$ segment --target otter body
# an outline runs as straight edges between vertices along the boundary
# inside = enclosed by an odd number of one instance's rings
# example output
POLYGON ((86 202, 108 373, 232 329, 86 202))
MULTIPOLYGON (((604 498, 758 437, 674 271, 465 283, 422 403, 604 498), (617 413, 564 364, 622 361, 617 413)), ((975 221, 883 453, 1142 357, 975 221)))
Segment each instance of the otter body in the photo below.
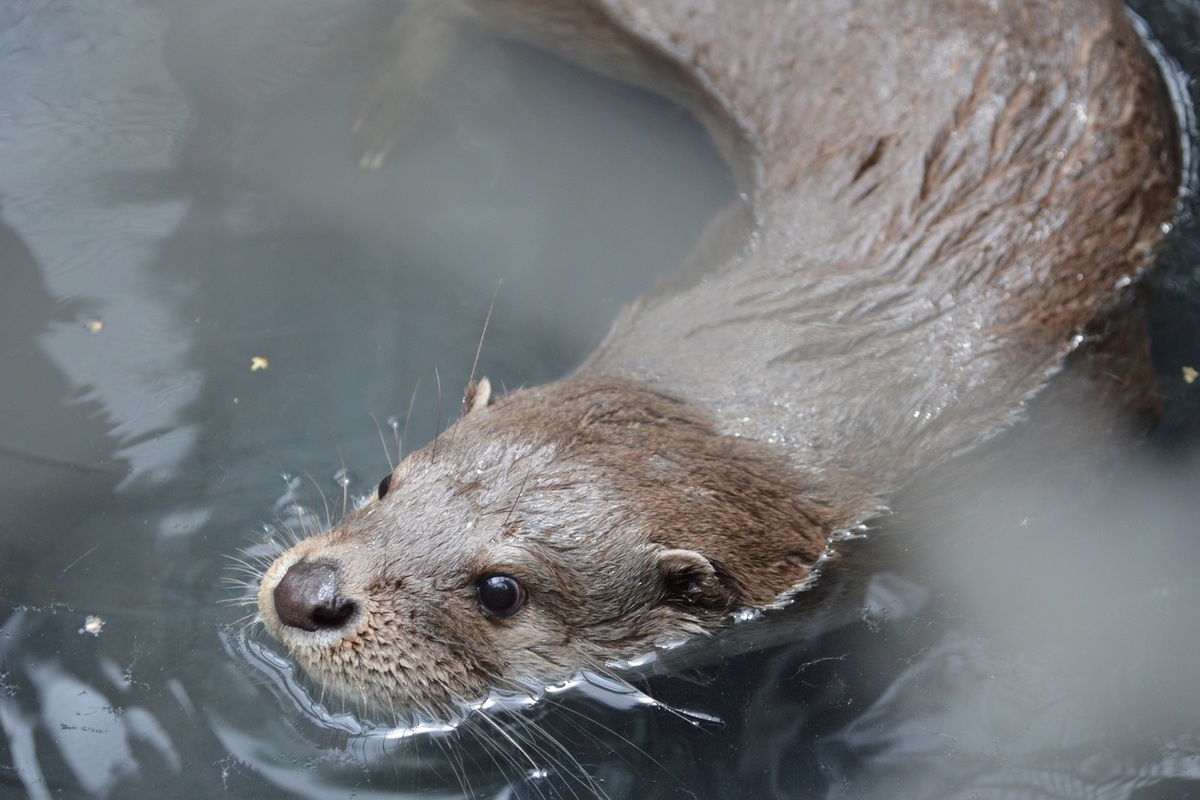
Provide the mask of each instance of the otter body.
MULTIPOLYGON (((279 556, 261 582, 258 611, 267 628, 315 679, 344 697, 370 705, 440 714, 495 690, 552 681, 720 626, 737 610, 773 606, 807 585, 838 535, 866 523, 904 484, 1006 430, 1069 359, 1079 355, 1148 263, 1176 201, 1181 161, 1174 116, 1160 76, 1117 1, 962 2, 486 0, 475 10, 503 31, 558 49, 600 70, 652 86, 691 105, 728 156, 745 198, 711 223, 688 262, 623 313, 602 345, 573 377, 492 400, 486 381, 472 387, 464 416, 429 446, 405 458, 365 507, 279 556)), ((1144 374, 1134 363, 1117 377, 1144 374)))

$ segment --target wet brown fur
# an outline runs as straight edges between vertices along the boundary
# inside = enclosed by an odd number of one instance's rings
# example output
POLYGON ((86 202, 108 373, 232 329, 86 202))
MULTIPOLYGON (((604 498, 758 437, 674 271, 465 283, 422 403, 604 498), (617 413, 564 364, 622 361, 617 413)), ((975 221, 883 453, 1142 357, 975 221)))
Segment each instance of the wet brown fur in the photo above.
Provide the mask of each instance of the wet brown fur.
MULTIPOLYGON (((434 444, 397 466, 386 496, 283 555, 263 579, 259 611, 267 627, 316 678, 345 696, 388 707, 443 709, 501 687, 560 678, 723 623, 734 609, 769 606, 804 584, 836 535, 868 520, 904 485, 1005 431, 1066 366, 1116 403, 1148 410, 1153 393, 1142 333, 1112 320, 1123 289, 1147 267, 1178 192, 1180 160, 1175 121, 1160 77, 1117 2, 897 1, 485 0, 474 11, 499 27, 629 80, 642 82, 690 103, 728 156, 747 196, 712 223, 686 264, 623 314, 604 343, 574 377, 487 403, 487 389, 473 386, 466 415, 434 444), (338 591, 359 605, 344 630, 308 632, 287 627, 275 615, 273 591, 298 561, 322 561, 336 569, 338 591), (528 587, 528 603, 511 618, 494 619, 481 612, 475 584, 489 574, 512 575, 528 587)), ((440 15, 437 3, 412 8, 440 15)))

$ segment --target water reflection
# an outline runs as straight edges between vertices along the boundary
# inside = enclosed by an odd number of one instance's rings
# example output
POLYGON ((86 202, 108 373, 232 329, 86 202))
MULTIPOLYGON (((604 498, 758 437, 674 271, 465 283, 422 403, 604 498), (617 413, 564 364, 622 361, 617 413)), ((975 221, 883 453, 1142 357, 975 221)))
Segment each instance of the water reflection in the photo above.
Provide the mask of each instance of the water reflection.
MULTIPOLYGON (((139 704, 129 674, 107 657, 96 655, 84 639, 71 649, 71 657, 46 656, 45 640, 69 634, 69 624, 82 622, 82 616, 62 606, 51 610, 21 609, 11 614, 0 631, 0 664, 5 669, 4 697, 0 701, 0 723, 9 742, 11 769, 30 798, 52 797, 71 785, 91 796, 106 797, 121 789, 145 783, 155 773, 178 776, 183 771, 183 760, 172 738, 154 712, 139 704)), ((77 637, 88 633, 78 626, 77 637)))

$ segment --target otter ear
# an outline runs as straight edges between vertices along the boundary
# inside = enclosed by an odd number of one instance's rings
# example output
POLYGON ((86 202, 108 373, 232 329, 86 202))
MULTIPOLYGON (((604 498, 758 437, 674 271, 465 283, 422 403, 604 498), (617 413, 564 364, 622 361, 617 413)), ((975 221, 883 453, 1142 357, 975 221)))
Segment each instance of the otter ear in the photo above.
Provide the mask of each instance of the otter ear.
POLYGON ((721 582, 711 562, 698 552, 684 549, 665 549, 658 554, 658 565, 663 584, 665 602, 683 607, 723 612, 731 608, 734 600, 732 594, 721 582))
POLYGON ((490 381, 486 376, 476 381, 472 381, 468 384, 464 393, 462 411, 462 417, 491 405, 493 400, 490 381))

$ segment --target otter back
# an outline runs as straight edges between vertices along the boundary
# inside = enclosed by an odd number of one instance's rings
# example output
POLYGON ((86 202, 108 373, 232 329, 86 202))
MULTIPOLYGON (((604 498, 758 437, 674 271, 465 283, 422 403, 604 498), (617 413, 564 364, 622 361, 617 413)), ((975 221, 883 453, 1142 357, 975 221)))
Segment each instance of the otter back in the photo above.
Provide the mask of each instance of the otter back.
MULTIPOLYGON (((740 242, 693 256, 688 271, 629 310, 585 368, 592 371, 633 376, 682 394, 715 410, 726 432, 792 447, 808 463, 853 470, 885 489, 1001 430, 1061 364, 1090 320, 1104 315, 1118 292, 1144 269, 1173 209, 1179 182, 1178 135, 1159 75, 1117 2, 666 2, 553 4, 565 18, 587 8, 588 26, 571 28, 573 38, 634 40, 617 68, 643 75, 658 61, 661 85, 692 103, 739 165, 751 208, 740 242)), ((487 3, 523 13, 523 3, 487 3)))

